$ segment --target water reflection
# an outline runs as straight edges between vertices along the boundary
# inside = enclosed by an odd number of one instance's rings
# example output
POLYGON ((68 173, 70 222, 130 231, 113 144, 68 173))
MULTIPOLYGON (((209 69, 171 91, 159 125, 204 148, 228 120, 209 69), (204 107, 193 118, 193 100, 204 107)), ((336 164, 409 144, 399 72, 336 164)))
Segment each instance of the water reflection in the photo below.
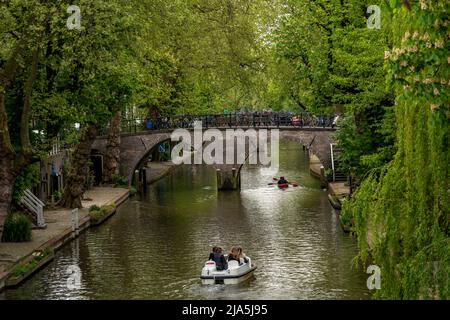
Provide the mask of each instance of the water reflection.
POLYGON ((242 192, 216 192, 214 169, 203 166, 189 166, 183 167, 151 187, 148 195, 142 199, 133 199, 120 208, 118 214, 99 228, 90 230, 58 253, 55 261, 18 289, 6 291, 6 298, 13 299, 202 299, 365 299, 370 297, 365 284, 367 275, 360 270, 351 270, 351 260, 356 254, 356 242, 342 233, 336 214, 328 203, 327 196, 315 179, 311 178, 307 169, 307 163, 299 145, 293 142, 282 141, 280 156, 280 174, 302 185, 298 188, 292 188, 283 191, 268 185, 272 177, 262 176, 259 168, 245 166, 242 175, 242 192), (202 286, 198 276, 213 244, 228 248, 239 243, 258 266, 254 280, 237 286, 202 286), (82 271, 81 289, 73 290, 67 289, 67 267, 76 263, 82 271))

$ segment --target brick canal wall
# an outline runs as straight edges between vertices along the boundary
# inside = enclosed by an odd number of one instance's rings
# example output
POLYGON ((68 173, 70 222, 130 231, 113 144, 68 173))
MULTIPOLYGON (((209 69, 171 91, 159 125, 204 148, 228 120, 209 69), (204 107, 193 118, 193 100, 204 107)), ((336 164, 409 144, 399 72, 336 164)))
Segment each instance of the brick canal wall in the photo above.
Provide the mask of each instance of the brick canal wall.
POLYGON ((309 149, 320 161, 325 168, 332 168, 331 159, 331 153, 330 144, 334 142, 334 132, 329 130, 324 130, 322 131, 282 131, 279 137, 283 138, 298 142, 309 149))

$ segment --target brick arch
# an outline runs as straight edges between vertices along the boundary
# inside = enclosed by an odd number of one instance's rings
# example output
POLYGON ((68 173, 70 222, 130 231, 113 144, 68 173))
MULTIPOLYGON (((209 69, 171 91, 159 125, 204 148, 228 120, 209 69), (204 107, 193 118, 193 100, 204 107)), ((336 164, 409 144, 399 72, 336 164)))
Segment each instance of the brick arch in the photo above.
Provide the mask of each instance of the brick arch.
MULTIPOLYGON (((131 184, 133 176, 135 170, 150 153, 161 143, 170 140, 172 131, 148 131, 135 134, 125 134, 121 136, 120 157, 120 172, 123 176, 127 177, 130 184, 131 184)), ((306 147, 319 158, 323 165, 327 168, 331 168, 331 158, 330 145, 333 141, 333 135, 335 130, 329 129, 292 129, 290 130, 280 129, 280 139, 284 138, 298 142, 306 147)), ((97 150, 104 154, 106 151, 107 137, 98 137, 94 142, 92 148, 97 150)), ((231 170, 234 166, 240 172, 243 165, 236 166, 230 165, 225 165, 220 169, 227 170, 231 170)))
MULTIPOLYGON (((136 169, 142 162, 158 145, 171 139, 171 135, 170 131, 165 133, 158 133, 135 135, 125 135, 121 137, 120 153, 120 173, 127 178, 130 184, 131 184, 134 172, 136 169)), ((99 137, 93 144, 92 148, 100 151, 104 154, 106 151, 107 137, 99 137)))

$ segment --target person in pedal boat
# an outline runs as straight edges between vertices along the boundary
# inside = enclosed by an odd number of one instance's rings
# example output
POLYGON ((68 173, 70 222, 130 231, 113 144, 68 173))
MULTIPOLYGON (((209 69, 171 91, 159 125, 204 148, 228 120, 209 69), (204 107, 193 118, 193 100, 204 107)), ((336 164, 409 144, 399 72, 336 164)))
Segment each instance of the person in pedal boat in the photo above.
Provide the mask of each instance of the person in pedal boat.
POLYGON ((281 177, 278 181, 278 185, 286 185, 290 183, 284 178, 286 177, 281 177))
POLYGON ((233 246, 231 249, 229 254, 228 255, 228 262, 229 262, 233 260, 237 261, 239 264, 240 265, 245 264, 243 263, 248 263, 248 260, 243 252, 242 247, 238 246, 233 246))
POLYGON ((238 251, 240 258, 240 264, 247 263, 249 262, 248 258, 246 256, 244 252, 243 254, 243 250, 241 246, 238 246, 238 251))
POLYGON ((227 270, 228 268, 228 264, 223 254, 223 249, 220 247, 213 247, 212 251, 209 256, 209 259, 207 260, 213 261, 216 263, 216 267, 217 271, 227 270))

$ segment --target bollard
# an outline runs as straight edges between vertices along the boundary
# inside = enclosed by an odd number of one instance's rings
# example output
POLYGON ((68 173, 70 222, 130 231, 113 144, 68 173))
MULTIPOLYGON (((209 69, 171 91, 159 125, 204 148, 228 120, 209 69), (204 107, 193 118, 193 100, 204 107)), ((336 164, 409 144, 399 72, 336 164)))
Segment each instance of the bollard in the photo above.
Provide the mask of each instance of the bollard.
POLYGON ((147 193, 148 188, 147 183, 147 172, 146 168, 143 168, 142 171, 142 178, 143 192, 146 193, 147 193))
POLYGON ((216 170, 217 182, 217 186, 218 190, 220 190, 222 185, 221 172, 221 170, 219 169, 216 170))
POLYGON ((74 238, 78 236, 79 234, 79 212, 78 208, 71 210, 72 232, 72 237, 74 238))
POLYGON ((140 191, 139 182, 139 170, 135 170, 134 175, 133 182, 134 180, 134 185, 136 189, 136 190, 140 191))
POLYGON ((224 190, 239 190, 240 188, 240 175, 239 171, 235 168, 234 169, 233 167, 231 172, 227 171, 222 172, 220 169, 217 169, 217 187, 219 191, 224 190))
POLYGON ((239 188, 238 183, 237 172, 236 168, 232 168, 232 182, 234 190, 237 190, 239 188))

